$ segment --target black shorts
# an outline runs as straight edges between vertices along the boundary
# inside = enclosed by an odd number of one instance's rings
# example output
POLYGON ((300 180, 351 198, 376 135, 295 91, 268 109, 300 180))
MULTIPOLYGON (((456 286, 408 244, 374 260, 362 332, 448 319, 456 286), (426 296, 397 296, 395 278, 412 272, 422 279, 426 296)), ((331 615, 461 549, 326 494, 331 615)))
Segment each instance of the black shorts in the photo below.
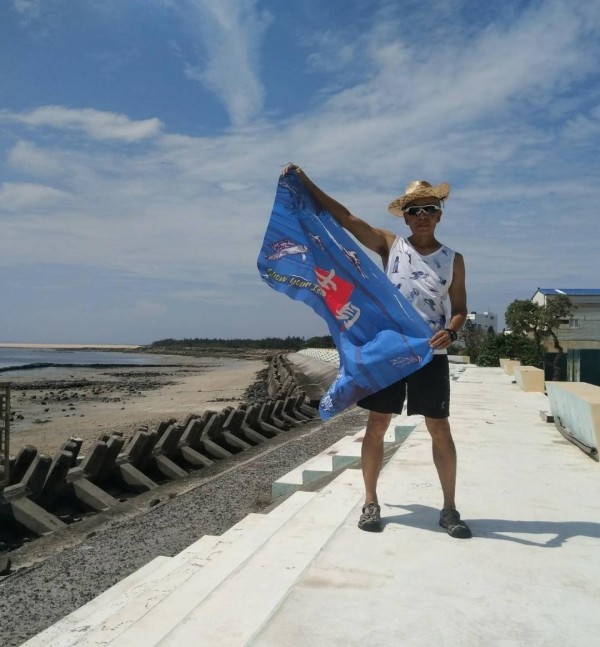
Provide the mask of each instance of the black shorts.
POLYGON ((404 402, 407 398, 407 415, 416 415, 416 414, 438 419, 449 417, 450 384, 448 356, 444 354, 433 355, 432 360, 420 369, 407 377, 361 400, 357 404, 362 408, 377 412, 398 414, 402 413, 404 402))

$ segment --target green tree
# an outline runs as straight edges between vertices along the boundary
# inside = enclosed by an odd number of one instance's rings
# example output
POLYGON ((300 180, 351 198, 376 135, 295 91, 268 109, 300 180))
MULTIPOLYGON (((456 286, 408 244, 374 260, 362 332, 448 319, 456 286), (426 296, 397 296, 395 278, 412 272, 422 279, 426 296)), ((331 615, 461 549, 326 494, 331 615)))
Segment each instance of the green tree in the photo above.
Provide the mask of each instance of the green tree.
POLYGON ((472 321, 468 320, 459 335, 465 346, 465 350, 471 361, 471 362, 476 363, 481 352, 488 337, 488 333, 483 330, 481 326, 477 325, 472 321))
POLYGON ((569 319, 573 313, 575 307, 567 295, 559 294, 549 299, 542 312, 541 321, 545 336, 550 337, 556 350, 554 361, 553 381, 560 381, 560 369, 561 361, 564 351, 558 339, 557 332, 560 324, 569 319))
POLYGON ((516 299, 508 307, 505 314, 505 320, 508 327, 511 331, 513 335, 522 336, 532 334, 536 342, 541 345, 543 336, 542 331, 543 327, 542 318, 542 307, 539 305, 529 300, 520 300, 516 299))
POLYGON ((523 335, 518 335, 510 334, 508 335, 500 334, 487 337, 476 363, 480 366, 499 366, 499 360, 503 357, 507 357, 520 360, 523 365, 538 367, 543 366, 543 348, 533 340, 523 335))
MULTIPOLYGON (((549 298, 546 305, 542 306, 526 300, 515 300, 508 306, 505 316, 506 322, 512 332, 511 336, 517 339, 524 338, 528 335, 532 335, 536 344, 539 348, 540 364, 530 364, 536 366, 543 364, 543 352, 542 342, 549 337, 552 338, 553 344, 557 352, 554 359, 554 365, 553 380, 560 380, 560 369, 561 359, 564 352, 557 335, 559 325, 571 316, 575 308, 567 295, 558 294, 549 298)), ((525 345, 520 341, 522 349, 525 345)))

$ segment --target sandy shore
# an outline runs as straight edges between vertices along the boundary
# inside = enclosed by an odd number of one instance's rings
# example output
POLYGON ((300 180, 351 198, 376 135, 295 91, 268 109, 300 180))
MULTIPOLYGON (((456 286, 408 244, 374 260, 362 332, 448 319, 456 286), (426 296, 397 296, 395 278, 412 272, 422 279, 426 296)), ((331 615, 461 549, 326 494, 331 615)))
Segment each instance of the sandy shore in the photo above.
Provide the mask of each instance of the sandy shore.
POLYGON ((11 424, 11 455, 16 454, 21 447, 28 444, 33 445, 41 452, 52 455, 71 435, 84 439, 83 451, 101 435, 117 432, 130 437, 140 425, 145 424, 152 428, 161 421, 171 418, 181 420, 191 413, 201 413, 207 409, 219 410, 229 405, 234 406, 241 401, 245 391, 255 380, 257 372, 267 367, 265 360, 239 360, 228 358, 178 356, 157 356, 157 362, 165 366, 128 366, 102 369, 84 368, 45 368, 6 374, 2 376, 11 382, 11 409, 14 415, 11 424))

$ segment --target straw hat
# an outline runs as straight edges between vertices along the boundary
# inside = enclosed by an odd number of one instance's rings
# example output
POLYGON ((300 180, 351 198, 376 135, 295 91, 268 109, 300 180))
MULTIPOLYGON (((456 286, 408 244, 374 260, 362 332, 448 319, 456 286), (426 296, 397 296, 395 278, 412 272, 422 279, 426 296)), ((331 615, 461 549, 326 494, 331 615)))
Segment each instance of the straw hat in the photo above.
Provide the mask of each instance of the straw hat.
POLYGON ((405 193, 390 203, 387 210, 394 215, 399 216, 403 216, 403 209, 405 205, 416 199, 429 197, 443 200, 447 198, 450 192, 450 185, 447 183, 442 183, 434 187, 428 182, 424 180, 415 180, 406 187, 405 193))

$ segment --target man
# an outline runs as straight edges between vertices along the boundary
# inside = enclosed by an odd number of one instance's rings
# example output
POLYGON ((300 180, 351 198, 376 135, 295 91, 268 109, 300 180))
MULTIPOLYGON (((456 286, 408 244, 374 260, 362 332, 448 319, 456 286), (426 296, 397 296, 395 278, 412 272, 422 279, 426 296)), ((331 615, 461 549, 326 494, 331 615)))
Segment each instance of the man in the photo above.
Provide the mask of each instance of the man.
POLYGON ((464 258, 438 241, 434 232, 441 219, 443 200, 449 196, 450 186, 446 183, 434 186, 423 180, 411 182, 404 193, 388 206, 389 213, 403 218, 412 234, 406 239, 386 230, 372 227, 325 193, 295 164, 288 164, 283 171, 283 175, 291 170, 296 172, 317 204, 328 212, 366 247, 380 255, 388 277, 433 329, 430 344, 435 351, 432 361, 406 378, 358 402, 360 406, 370 411, 362 447, 362 468, 365 485, 365 500, 358 526, 364 531, 382 531, 382 526, 376 488, 383 461, 383 439, 393 414, 401 413, 405 398, 409 415, 422 414, 432 439, 433 458, 443 491, 443 505, 439 522, 453 538, 470 538, 471 531, 456 509, 455 498, 456 469, 457 459, 448 419, 450 390, 447 351, 465 322, 467 313, 464 258), (450 313, 446 311, 447 300, 450 304, 450 313))

